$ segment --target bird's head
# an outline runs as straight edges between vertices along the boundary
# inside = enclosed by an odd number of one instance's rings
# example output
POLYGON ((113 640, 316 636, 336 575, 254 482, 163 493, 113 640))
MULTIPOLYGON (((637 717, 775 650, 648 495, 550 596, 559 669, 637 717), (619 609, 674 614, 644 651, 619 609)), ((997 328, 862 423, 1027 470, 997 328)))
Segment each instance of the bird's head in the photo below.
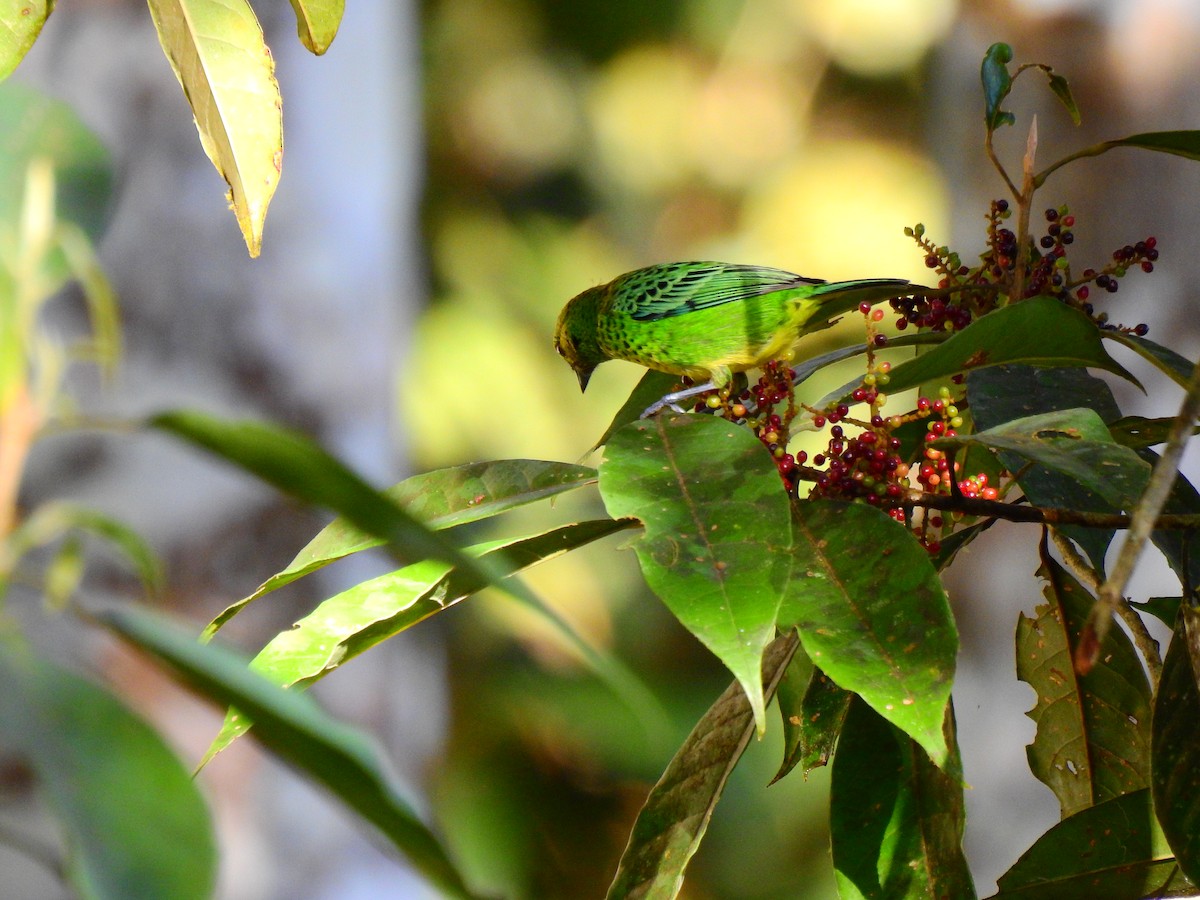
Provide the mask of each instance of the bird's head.
POLYGON ((583 292, 569 301, 560 314, 555 332, 555 348, 576 373, 581 390, 584 391, 595 368, 608 358, 599 347, 597 339, 597 305, 602 295, 604 287, 596 287, 583 292))

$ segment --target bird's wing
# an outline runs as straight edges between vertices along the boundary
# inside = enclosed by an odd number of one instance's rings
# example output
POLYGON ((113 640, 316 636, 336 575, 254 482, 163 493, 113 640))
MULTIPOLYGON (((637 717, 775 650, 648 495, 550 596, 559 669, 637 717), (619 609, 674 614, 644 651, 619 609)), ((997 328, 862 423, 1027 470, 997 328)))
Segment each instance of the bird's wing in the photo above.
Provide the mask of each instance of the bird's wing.
POLYGON ((655 321, 792 287, 824 284, 822 280, 805 278, 790 272, 772 268, 714 262, 693 262, 651 267, 630 274, 621 289, 631 303, 630 317, 638 321, 655 321))

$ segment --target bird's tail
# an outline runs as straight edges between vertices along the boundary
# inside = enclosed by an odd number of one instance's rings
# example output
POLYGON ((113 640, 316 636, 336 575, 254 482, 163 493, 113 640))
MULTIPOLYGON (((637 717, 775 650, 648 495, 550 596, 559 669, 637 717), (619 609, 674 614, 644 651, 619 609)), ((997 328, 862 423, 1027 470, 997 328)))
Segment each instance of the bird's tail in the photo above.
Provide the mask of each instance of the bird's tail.
POLYGON ((807 299, 810 303, 815 301, 816 307, 800 333, 805 334, 828 327, 834 318, 858 308, 863 301, 873 304, 885 300, 910 294, 922 289, 906 280, 880 278, 824 283, 816 286, 807 299))

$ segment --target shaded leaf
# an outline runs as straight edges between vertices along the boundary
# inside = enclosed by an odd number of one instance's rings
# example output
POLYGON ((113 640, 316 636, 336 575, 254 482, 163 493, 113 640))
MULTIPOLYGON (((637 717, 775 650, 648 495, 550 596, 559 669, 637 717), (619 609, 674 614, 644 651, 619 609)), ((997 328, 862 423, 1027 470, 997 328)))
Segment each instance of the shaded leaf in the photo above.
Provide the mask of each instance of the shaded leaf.
POLYGON ((805 776, 815 768, 827 765, 839 738, 853 695, 840 687, 804 657, 805 666, 797 666, 795 658, 777 693, 777 699, 784 725, 785 748, 782 763, 771 783, 780 780, 799 764, 805 776))
POLYGON ((799 504, 795 524, 795 570, 779 614, 779 627, 796 626, 809 659, 841 687, 858 694, 883 717, 914 738, 940 766, 948 761, 942 726, 955 670, 958 638, 948 599, 927 553, 904 527, 879 510, 865 505, 816 501, 799 504))
POLYGON ((1118 147, 1129 147, 1162 152, 1200 161, 1200 130, 1172 131, 1143 133, 1120 139, 1107 141, 1102 145, 1106 150, 1118 147))
MULTIPOLYGON (((310 685, 366 650, 464 599, 487 585, 474 574, 454 571, 444 562, 426 560, 360 583, 322 602, 291 628, 278 634, 251 660, 250 667, 273 683, 285 687, 310 685)), ((634 525, 632 521, 598 520, 572 524, 526 538, 490 542, 464 551, 473 556, 487 556, 495 562, 497 571, 513 573, 634 525)), ((204 755, 201 767, 253 725, 248 717, 230 709, 221 730, 204 755)))
MULTIPOLYGON (((520 506, 550 497, 595 481, 596 473, 593 468, 557 462, 515 459, 476 463, 432 471, 411 477, 382 492, 390 500, 407 510, 431 529, 443 529, 481 520, 520 506)), ((254 593, 223 610, 206 628, 204 634, 209 637, 250 602, 351 554, 382 545, 385 541, 356 527, 343 517, 333 521, 318 533, 283 570, 267 580, 254 593)))
MULTIPOLYGON (((1107 384, 1082 369, 1046 369, 1024 366, 1006 366, 972 371, 966 380, 968 401, 977 429, 987 430, 1024 416, 1076 408, 1092 408, 1106 424, 1122 416, 1107 384)), ((1100 512, 1119 512, 1118 508, 1070 477, 1040 466, 1027 466, 1018 454, 1000 453, 999 460, 1014 473, 1029 502, 1039 507, 1076 509, 1100 512)), ((1103 574, 1106 552, 1116 531, 1063 525, 1059 530, 1083 548, 1095 570, 1103 574)))
MULTIPOLYGON (((1108 425, 1110 434, 1117 443, 1135 450, 1145 449, 1167 441, 1174 418, 1166 417, 1149 419, 1141 416, 1126 416, 1108 425)), ((1196 426, 1191 433, 1200 435, 1200 426, 1196 426)))
POLYGON ((980 318, 936 347, 892 369, 888 386, 889 393, 893 394, 958 374, 993 366, 1019 364, 1046 367, 1090 367, 1112 372, 1136 384, 1137 380, 1114 360, 1103 347, 1100 331, 1086 315, 1050 297, 1036 297, 997 310, 980 318))
POLYGON ((1188 652, 1184 615, 1180 616, 1168 649, 1154 706, 1152 742, 1152 789, 1155 809, 1164 834, 1184 874, 1200 885, 1200 691, 1197 686, 1197 674, 1188 652))
POLYGON ((1060 101, 1067 110, 1074 124, 1078 126, 1081 122, 1081 115, 1066 78, 1053 72, 1049 67, 1043 67, 1048 79, 1050 89, 1060 101))
POLYGON ((1156 617, 1170 628, 1177 620, 1182 600, 1181 596, 1175 597, 1152 597, 1142 602, 1130 600, 1130 605, 1156 617))
POLYGON ((948 766, 936 767, 919 746, 857 698, 851 703, 832 768, 831 805, 831 836, 834 863, 840 898, 944 897, 965 900, 976 895, 961 845, 965 817, 957 745, 951 733, 947 741, 952 748, 948 766))
POLYGON ((1001 104, 1010 92, 1012 81, 1007 65, 1013 58, 1013 50, 1008 44, 997 42, 988 48, 981 66, 981 78, 985 102, 985 124, 990 132, 1003 125, 1011 125, 1015 123, 1014 114, 1001 110, 1001 104))
POLYGON ((773 636, 780 601, 791 575, 789 502, 769 453, 749 429, 706 416, 664 414, 620 428, 607 443, 598 486, 609 514, 616 518, 635 517, 645 525, 645 535, 633 544, 647 583, 685 627, 721 660, 746 689, 760 733, 766 726, 761 679, 762 651, 773 636))
MULTIPOLYGON (((735 681, 718 699, 690 733, 650 793, 636 821, 607 897, 613 900, 628 898, 653 898, 659 900, 674 898, 682 887, 685 868, 699 846, 729 776, 755 731, 755 717, 743 685, 735 681)), ((799 643, 793 633, 776 638, 764 651, 761 692, 769 700, 799 643)))
POLYGON ((289 0, 297 18, 298 36, 305 47, 316 55, 324 54, 335 37, 343 15, 345 0, 289 0))
POLYGON ((228 198, 252 258, 260 254, 265 216, 282 168, 282 106, 272 57, 263 39, 263 32, 247 0, 147 0, 161 44, 191 108, 205 153, 230 187, 228 198))
POLYGON ((1098 495, 1115 508, 1129 510, 1135 506, 1149 480, 1150 466, 1132 450, 1114 442, 1100 417, 1090 408, 1049 412, 1014 420, 980 432, 935 440, 930 445, 940 449, 978 445, 1020 456, 1024 460, 1066 476, 1098 495))
POLYGON ((1183 877, 1154 815, 1149 789, 1143 789, 1085 809, 1049 829, 998 881, 997 900, 1098 900, 1102 898, 1193 897, 1197 889, 1183 877))
POLYGON ((54 0, 24 0, 24 2, 7 4, 0 8, 0 80, 7 78, 17 66, 37 39, 47 19, 54 7, 54 0))
POLYGON ((678 376, 652 370, 647 370, 619 410, 605 431, 592 447, 593 451, 605 445, 614 433, 621 428, 637 420, 645 410, 672 390, 679 382, 678 376))
POLYGON ((1155 366, 1180 386, 1186 388, 1189 382, 1193 368, 1193 363, 1174 351, 1147 339, 1136 335, 1117 331, 1103 331, 1103 337, 1130 348, 1155 366))
POLYGON ((7 751, 18 753, 35 772, 63 828, 70 853, 68 878, 80 896, 118 900, 135 897, 147 900, 201 900, 210 896, 216 876, 216 853, 212 828, 205 802, 183 766, 152 728, 106 691, 9 643, 0 643, 0 730, 7 751))
POLYGON ((1151 689, 1132 642, 1121 628, 1110 628, 1098 654, 1101 661, 1086 678, 1076 675, 1072 661, 1081 631, 1095 599, 1044 550, 1039 576, 1047 582, 1043 591, 1046 602, 1037 606, 1034 619, 1019 613, 1016 635, 1017 676, 1033 688, 1038 699, 1027 715, 1037 723, 1036 739, 1026 748, 1031 772, 1052 790, 1060 802, 1063 819, 1089 806, 1149 786, 1151 689))
POLYGON ((246 668, 245 662, 220 646, 200 644, 168 622, 132 607, 101 612, 95 618, 121 638, 161 660, 196 693, 222 706, 236 706, 255 719, 255 738, 278 758, 331 792, 364 820, 372 824, 427 879, 450 897, 473 897, 438 838, 426 826, 388 778, 376 749, 361 733, 331 719, 306 696, 281 689, 246 668))

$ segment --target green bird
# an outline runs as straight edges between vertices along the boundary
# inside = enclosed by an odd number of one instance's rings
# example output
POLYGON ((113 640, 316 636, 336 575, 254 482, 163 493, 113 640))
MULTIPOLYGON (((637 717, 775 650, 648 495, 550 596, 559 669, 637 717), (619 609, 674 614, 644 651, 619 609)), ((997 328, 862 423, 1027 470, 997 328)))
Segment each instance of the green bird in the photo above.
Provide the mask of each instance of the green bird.
POLYGON ((624 359, 653 369, 724 387, 735 373, 758 367, 782 357, 802 335, 823 327, 829 319, 868 303, 904 295, 914 289, 908 281, 897 279, 867 279, 831 283, 772 268, 707 261, 691 261, 657 265, 635 270, 577 295, 563 309, 556 325, 555 348, 576 373, 583 391, 597 365, 609 359, 624 359))

